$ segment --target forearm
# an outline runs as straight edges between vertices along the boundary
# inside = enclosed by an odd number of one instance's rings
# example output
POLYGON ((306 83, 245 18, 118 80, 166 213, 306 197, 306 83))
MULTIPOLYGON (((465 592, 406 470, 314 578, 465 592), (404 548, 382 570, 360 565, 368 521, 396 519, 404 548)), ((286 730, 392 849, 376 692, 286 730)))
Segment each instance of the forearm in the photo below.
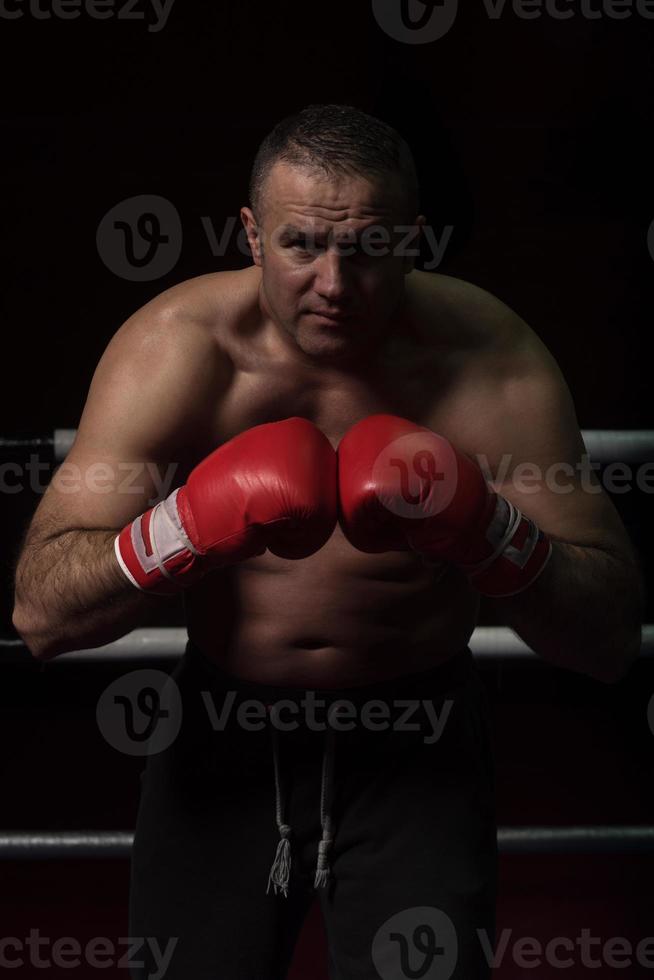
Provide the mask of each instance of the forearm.
POLYGON ((496 608, 504 623, 513 628, 535 652, 551 662, 607 682, 619 679, 637 656, 640 646, 644 598, 642 580, 637 566, 598 548, 580 547, 555 540, 551 558, 538 578, 523 592, 515 596, 495 600, 496 608))
POLYGON ((121 570, 114 553, 115 531, 97 530, 72 530, 40 542, 32 542, 26 546, 17 568, 13 624, 35 657, 46 660, 66 651, 102 645, 124 635, 132 629, 147 622, 151 614, 161 604, 161 597, 154 597, 138 590, 129 582, 121 570))

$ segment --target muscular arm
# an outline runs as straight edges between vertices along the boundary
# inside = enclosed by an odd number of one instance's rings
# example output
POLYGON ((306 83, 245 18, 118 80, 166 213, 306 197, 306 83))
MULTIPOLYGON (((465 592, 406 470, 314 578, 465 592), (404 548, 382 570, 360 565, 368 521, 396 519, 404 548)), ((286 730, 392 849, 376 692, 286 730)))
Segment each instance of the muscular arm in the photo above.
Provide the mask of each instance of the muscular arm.
POLYGON ((73 447, 48 488, 29 527, 16 570, 14 625, 36 658, 47 659, 69 650, 102 645, 146 622, 163 599, 137 591, 126 579, 115 558, 113 542, 118 530, 182 481, 191 451, 191 441, 218 392, 220 367, 214 341, 202 326, 185 319, 182 311, 170 311, 161 297, 129 320, 115 335, 96 368, 73 447))
POLYGON ((97 646, 110 642, 149 620, 150 615, 160 604, 157 599, 134 589, 118 567, 114 551, 115 530, 67 530, 53 536, 26 542, 17 571, 14 625, 36 657, 49 659, 66 650, 97 646))
POLYGON ((495 600, 498 615, 523 638, 528 645, 545 659, 559 666, 567 667, 608 683, 620 679, 639 653, 644 600, 642 577, 634 561, 625 560, 624 554, 613 554, 600 547, 585 547, 554 541, 552 557, 541 575, 525 592, 513 597, 495 600))
POLYGON ((479 372, 467 394, 470 401, 470 425, 463 428, 458 447, 475 459, 492 478, 492 485, 547 533, 553 542, 553 555, 539 578, 520 595, 490 600, 499 620, 514 629, 537 654, 554 663, 610 683, 622 677, 639 652, 644 602, 644 586, 636 554, 618 514, 588 462, 570 391, 556 362, 535 334, 514 314, 496 300, 489 298, 487 308, 502 321, 497 346, 479 362, 479 372))

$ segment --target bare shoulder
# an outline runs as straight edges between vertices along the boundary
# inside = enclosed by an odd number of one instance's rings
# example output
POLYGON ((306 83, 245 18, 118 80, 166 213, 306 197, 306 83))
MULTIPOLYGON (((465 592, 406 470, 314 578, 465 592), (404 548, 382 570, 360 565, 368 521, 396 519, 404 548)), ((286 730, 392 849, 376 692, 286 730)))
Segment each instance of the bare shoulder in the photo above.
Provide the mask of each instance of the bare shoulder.
POLYGON ((97 388, 104 380, 114 385, 116 372, 126 381, 131 378, 135 384, 152 384, 157 390, 165 375, 174 385, 170 392, 177 401, 177 409, 181 411, 180 401, 187 401, 201 408, 203 393, 212 398, 231 372, 232 364, 230 353, 233 346, 231 339, 245 319, 252 318, 254 309, 258 307, 258 279, 249 269, 204 275, 182 282, 159 294, 129 317, 111 338, 96 371, 93 382, 97 388))
POLYGON ((151 333, 157 334, 157 339, 174 338, 201 345, 214 344, 219 350, 227 346, 230 334, 244 316, 251 312, 258 301, 259 270, 254 266, 246 269, 218 272, 197 277, 180 283, 161 293, 140 309, 120 328, 125 334, 147 336, 151 333))
POLYGON ((505 377, 515 371, 521 372, 530 365, 534 367, 539 363, 552 367, 556 362, 538 335, 519 315, 500 299, 481 287, 467 281, 446 275, 416 271, 410 275, 411 289, 416 298, 421 320, 436 345, 444 344, 459 349, 468 356, 466 360, 469 367, 481 366, 487 372, 490 366, 505 377))
POLYGON ((158 295, 128 318, 111 338, 93 374, 72 454, 88 456, 98 450, 117 457, 152 456, 165 460, 172 452, 179 458, 187 448, 191 455, 195 435, 201 433, 211 420, 215 406, 230 383, 232 368, 225 339, 244 302, 243 295, 250 291, 238 273, 217 273, 185 281, 158 295))
POLYGON ((113 335, 94 370, 72 448, 40 503, 29 531, 35 537, 74 528, 119 528, 157 499, 167 481, 182 482, 192 465, 203 455, 200 449, 210 438, 215 407, 229 387, 232 369, 221 338, 240 311, 251 288, 237 273, 219 273, 186 281, 162 293, 132 315, 113 335), (107 477, 100 493, 89 476, 100 471, 107 477), (63 484, 73 474, 73 492, 63 484))

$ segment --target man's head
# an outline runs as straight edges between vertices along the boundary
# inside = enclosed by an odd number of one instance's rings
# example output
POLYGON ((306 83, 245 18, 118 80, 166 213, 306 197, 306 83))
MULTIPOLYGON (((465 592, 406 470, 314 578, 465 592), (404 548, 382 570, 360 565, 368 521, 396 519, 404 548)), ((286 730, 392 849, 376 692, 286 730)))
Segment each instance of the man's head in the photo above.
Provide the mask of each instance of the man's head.
POLYGON ((263 142, 255 158, 250 183, 251 207, 241 211, 256 265, 262 266, 262 301, 273 319, 309 357, 340 359, 362 355, 383 335, 404 297, 404 277, 414 266, 409 252, 417 250, 417 227, 425 221, 418 213, 418 186, 412 154, 404 140, 388 125, 352 107, 312 106, 278 124, 263 142))

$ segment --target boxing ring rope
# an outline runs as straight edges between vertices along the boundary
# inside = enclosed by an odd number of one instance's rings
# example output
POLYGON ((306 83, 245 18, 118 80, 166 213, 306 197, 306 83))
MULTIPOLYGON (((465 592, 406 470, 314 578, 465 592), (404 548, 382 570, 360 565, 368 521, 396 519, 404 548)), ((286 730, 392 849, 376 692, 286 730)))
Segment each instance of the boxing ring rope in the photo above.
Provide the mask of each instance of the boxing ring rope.
MULTIPOLYGON (((137 629, 113 642, 93 649, 85 649, 62 654, 48 662, 48 667, 61 663, 97 663, 157 660, 177 660, 183 655, 187 638, 186 628, 162 627, 137 629)), ((475 658, 479 660, 524 660, 543 661, 516 633, 507 627, 480 626, 475 629, 468 644, 475 658)), ((24 663, 31 659, 31 655, 20 639, 0 637, 0 664, 24 663)), ((642 637, 641 658, 654 658, 654 624, 647 624, 643 626, 642 637)))
MULTIPOLYGON (((654 430, 582 430, 582 434, 587 451, 592 460, 602 465, 614 462, 629 463, 648 462, 654 457, 654 430)), ((0 437, 0 450, 15 450, 46 449, 52 452, 55 462, 62 462, 72 447, 77 429, 55 428, 51 434, 28 437, 0 437)))
MULTIPOLYGON (((506 827, 498 829, 497 840, 500 854, 618 854, 654 852, 654 826, 565 826, 561 827, 506 827)), ((133 834, 129 832, 82 831, 78 832, 5 832, 0 833, 0 860, 123 859, 129 859, 133 844, 133 834)))

